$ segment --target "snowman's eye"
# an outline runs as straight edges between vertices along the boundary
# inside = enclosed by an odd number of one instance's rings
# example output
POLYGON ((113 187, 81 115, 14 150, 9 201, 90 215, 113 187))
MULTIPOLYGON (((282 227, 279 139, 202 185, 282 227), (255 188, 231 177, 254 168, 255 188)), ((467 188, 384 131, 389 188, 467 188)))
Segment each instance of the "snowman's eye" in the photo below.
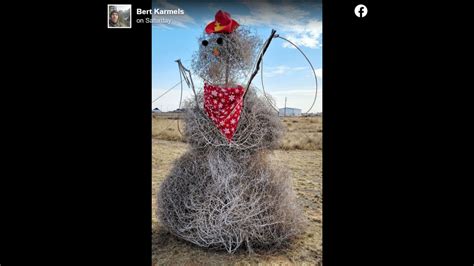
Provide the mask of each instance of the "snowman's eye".
POLYGON ((223 44, 223 40, 220 36, 216 41, 219 45, 222 45, 223 44))
POLYGON ((207 46, 208 45, 208 41, 207 40, 203 40, 202 43, 203 46, 207 46))

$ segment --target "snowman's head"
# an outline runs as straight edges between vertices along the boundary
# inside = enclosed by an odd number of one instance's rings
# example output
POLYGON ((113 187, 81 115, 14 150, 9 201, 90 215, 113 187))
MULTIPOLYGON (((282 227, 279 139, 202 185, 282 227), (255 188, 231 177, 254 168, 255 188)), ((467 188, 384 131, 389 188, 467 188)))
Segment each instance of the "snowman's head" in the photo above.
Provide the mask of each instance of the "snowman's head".
POLYGON ((216 21, 209 23, 204 34, 198 40, 199 50, 193 55, 192 65, 193 71, 198 75, 206 82, 214 85, 225 86, 230 86, 239 85, 248 79, 256 59, 257 54, 257 50, 261 42, 259 38, 248 29, 240 27, 235 20, 231 20, 229 14, 219 10, 216 16, 216 21))

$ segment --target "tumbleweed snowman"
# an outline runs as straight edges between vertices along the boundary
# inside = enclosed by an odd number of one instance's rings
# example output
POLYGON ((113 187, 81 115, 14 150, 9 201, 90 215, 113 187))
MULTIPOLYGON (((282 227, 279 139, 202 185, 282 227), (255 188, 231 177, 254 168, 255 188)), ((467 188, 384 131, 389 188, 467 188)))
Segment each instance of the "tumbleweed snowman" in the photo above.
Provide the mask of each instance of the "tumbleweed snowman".
POLYGON ((302 212, 297 205, 291 182, 291 178, 284 165, 274 165, 270 158, 273 149, 277 148, 284 132, 283 125, 268 101, 257 96, 253 88, 244 84, 249 79, 259 53, 264 48, 258 38, 232 18, 229 13, 219 10, 215 16, 215 21, 208 24, 199 40, 199 51, 193 56, 192 71, 205 81, 203 91, 196 94, 195 98, 186 102, 185 125, 184 134, 189 147, 185 154, 176 160, 172 169, 161 185, 158 195, 158 217, 161 225, 175 235, 199 246, 226 250, 231 253, 242 246, 250 250, 278 247, 287 243, 301 232, 304 224, 302 212))

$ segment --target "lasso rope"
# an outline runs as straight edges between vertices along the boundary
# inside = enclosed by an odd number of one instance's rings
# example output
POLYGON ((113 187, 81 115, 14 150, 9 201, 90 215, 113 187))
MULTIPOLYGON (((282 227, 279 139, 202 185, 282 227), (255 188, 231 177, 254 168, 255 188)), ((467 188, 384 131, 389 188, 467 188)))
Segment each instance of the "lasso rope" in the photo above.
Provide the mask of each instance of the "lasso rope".
MULTIPOLYGON (((291 44, 300 51, 300 52, 305 58, 309 64, 313 72, 314 77, 316 86, 315 87, 315 96, 313 102, 311 106, 305 114, 308 114, 314 106, 316 102, 317 98, 318 89, 318 85, 317 76, 314 68, 312 64, 308 58, 302 50, 295 44, 287 39, 283 37, 279 36, 279 34, 276 34, 275 33, 274 38, 279 38, 284 40, 290 43, 291 44)), ((263 69, 261 72, 261 78, 262 88, 265 98, 267 98, 268 99, 266 95, 263 83, 263 69)), ((263 59, 262 61, 262 70, 263 68, 263 59)))

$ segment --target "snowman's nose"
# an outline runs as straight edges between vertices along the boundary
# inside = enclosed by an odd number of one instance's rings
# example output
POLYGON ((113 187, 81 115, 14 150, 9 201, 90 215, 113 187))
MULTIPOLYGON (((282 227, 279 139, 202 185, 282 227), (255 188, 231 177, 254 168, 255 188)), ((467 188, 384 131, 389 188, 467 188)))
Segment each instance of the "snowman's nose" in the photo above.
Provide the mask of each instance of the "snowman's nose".
POLYGON ((220 53, 217 47, 216 46, 213 50, 213 54, 216 56, 219 56, 220 54, 220 53))

